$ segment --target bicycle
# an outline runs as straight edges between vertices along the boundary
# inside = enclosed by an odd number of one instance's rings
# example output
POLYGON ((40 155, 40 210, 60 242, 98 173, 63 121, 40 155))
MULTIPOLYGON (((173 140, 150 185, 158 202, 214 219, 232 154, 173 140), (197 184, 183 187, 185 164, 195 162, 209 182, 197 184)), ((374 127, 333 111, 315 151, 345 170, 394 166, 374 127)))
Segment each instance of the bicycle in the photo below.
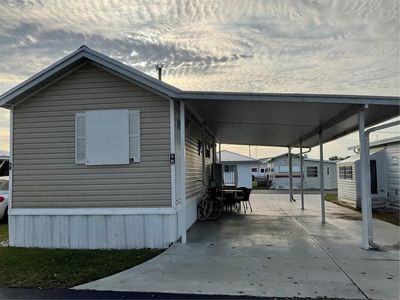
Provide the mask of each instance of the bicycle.
POLYGON ((217 192, 216 188, 211 188, 205 184, 203 180, 196 180, 203 184, 206 188, 206 191, 198 205, 197 210, 197 216, 199 221, 211 220, 215 220, 219 218, 222 214, 223 210, 223 202, 216 197, 217 192))

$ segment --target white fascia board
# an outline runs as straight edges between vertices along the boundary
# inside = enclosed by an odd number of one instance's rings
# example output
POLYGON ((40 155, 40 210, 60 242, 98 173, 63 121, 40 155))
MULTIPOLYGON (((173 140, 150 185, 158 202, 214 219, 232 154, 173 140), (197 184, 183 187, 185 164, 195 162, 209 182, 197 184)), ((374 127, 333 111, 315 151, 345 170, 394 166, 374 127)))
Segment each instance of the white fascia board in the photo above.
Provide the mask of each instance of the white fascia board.
POLYGON ((13 208, 9 210, 9 215, 70 215, 146 215, 152 214, 156 215, 158 214, 167 215, 176 214, 177 210, 175 208, 167 207, 161 208, 13 208))
POLYGON ((374 96, 352 95, 324 94, 310 94, 288 93, 266 93, 232 92, 197 91, 181 91, 178 96, 183 100, 213 100, 217 101, 219 100, 224 101, 228 100, 235 101, 259 101, 282 102, 301 102, 328 103, 347 104, 362 105, 366 104, 381 105, 399 105, 400 97, 396 96, 374 96))

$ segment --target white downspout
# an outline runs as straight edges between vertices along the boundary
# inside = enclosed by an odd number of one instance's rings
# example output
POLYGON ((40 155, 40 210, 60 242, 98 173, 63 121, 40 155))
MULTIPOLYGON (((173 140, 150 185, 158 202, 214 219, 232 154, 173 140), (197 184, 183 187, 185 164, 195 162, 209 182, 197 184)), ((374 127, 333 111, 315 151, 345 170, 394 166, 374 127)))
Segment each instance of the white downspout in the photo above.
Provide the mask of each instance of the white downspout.
POLYGON ((301 209, 304 210, 304 180, 303 163, 303 152, 302 141, 301 138, 299 142, 300 150, 300 172, 301 196, 301 209))
POLYGON ((293 197, 293 182, 292 161, 291 148, 289 145, 288 150, 288 156, 289 174, 289 200, 290 202, 295 201, 293 197))
POLYGON ((370 157, 369 148, 369 137, 370 133, 379 130, 388 128, 393 126, 400 125, 400 121, 396 121, 381 125, 373 127, 369 129, 364 132, 365 120, 364 109, 359 112, 359 125, 360 147, 360 154, 361 176, 361 201, 362 207, 363 229, 363 249, 375 249, 380 247, 373 242, 372 205, 371 190, 370 157), (365 168, 363 173, 363 162, 365 168), (365 187, 363 187, 363 182, 365 182, 365 187), (360 115, 362 115, 361 121, 360 120, 360 115), (362 151, 363 145, 364 147, 364 151, 362 151), (362 120, 362 127, 360 123, 362 120))
POLYGON ((325 224, 326 223, 325 216, 325 201, 324 196, 325 192, 324 185, 324 170, 323 151, 322 131, 323 130, 320 130, 319 135, 320 159, 320 168, 319 166, 320 172, 320 186, 321 206, 321 220, 322 224, 325 224))

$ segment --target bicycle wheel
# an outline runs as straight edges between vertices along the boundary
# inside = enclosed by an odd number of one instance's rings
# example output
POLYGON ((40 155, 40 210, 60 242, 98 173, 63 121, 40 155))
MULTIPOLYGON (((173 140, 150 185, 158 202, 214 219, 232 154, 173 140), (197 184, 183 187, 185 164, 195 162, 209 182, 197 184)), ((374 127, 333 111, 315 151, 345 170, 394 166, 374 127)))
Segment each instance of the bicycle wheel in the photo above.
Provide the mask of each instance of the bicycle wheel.
POLYGON ((205 198, 198 204, 197 211, 197 217, 199 221, 203 221, 207 220, 211 210, 210 211, 210 207, 209 202, 207 198, 205 198))
POLYGON ((211 203, 211 208, 212 206, 211 212, 208 217, 209 220, 215 220, 219 218, 222 215, 223 211, 223 205, 222 201, 216 199, 212 202, 211 203))

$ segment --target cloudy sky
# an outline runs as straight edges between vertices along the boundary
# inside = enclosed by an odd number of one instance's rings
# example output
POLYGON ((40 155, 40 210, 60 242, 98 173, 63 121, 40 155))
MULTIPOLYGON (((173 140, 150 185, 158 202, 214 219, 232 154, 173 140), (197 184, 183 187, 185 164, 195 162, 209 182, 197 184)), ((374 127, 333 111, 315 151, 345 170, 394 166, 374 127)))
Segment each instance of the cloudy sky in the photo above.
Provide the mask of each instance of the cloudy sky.
MULTIPOLYGON (((352 94, 377 95, 399 95, 399 4, 397 0, 363 0, 301 1, 269 0, 251 1, 235 0, 217 1, 185 1, 175 0, 159 1, 97 0, 93 1, 79 0, 14 0, 1 0, 0 8, 0 94, 74 50, 83 44, 154 76, 156 62, 163 62, 165 67, 164 80, 182 89, 279 92, 352 94)), ((354 134, 326 145, 326 156, 351 154, 345 148, 358 142, 354 134)), ((0 150, 8 151, 8 113, 4 109, 0 113, 0 150)), ((282 149, 258 147, 253 149, 251 155, 261 157, 280 153, 282 149)), ((400 129, 396 128, 375 134, 372 139, 388 137, 400 129)), ((248 155, 248 147, 223 146, 248 155)), ((311 156, 316 156, 317 152, 313 151, 311 156)))

